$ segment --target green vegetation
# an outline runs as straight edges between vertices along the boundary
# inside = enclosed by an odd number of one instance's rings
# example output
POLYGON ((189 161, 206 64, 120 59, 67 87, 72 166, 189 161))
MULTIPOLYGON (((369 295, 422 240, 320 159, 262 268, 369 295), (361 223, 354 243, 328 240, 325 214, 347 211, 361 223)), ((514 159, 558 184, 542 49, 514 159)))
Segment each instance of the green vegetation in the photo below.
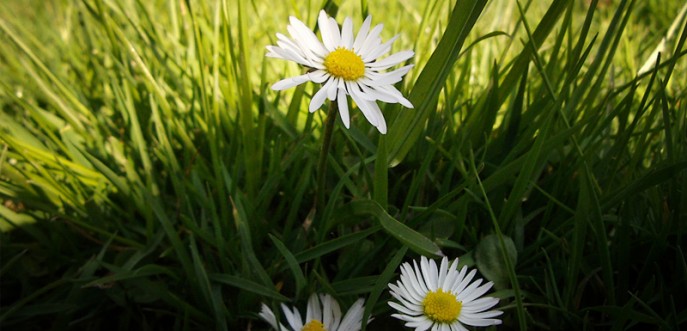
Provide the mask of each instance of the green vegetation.
POLYGON ((282 302, 302 307, 312 291, 329 292, 346 307, 362 296, 374 319, 367 330, 399 330, 402 324, 389 316, 387 284, 396 278, 398 265, 421 254, 433 257, 437 250, 479 269, 482 276, 495 282, 505 329, 687 329, 687 258, 687 115, 686 6, 678 1, 485 0, 327 1, 151 1, 129 0, 0 1, 0 325, 8 330, 81 329, 265 330, 268 325, 257 318, 261 301, 275 308, 282 302), (316 87, 309 83, 280 93, 269 88, 274 82, 301 72, 295 64, 264 57, 266 45, 275 44, 277 32, 285 33, 290 14, 314 28, 321 7, 338 19, 353 16, 356 32, 366 14, 373 15, 373 24, 384 23, 383 40, 400 33, 393 50, 413 49, 415 66, 398 87, 416 108, 380 104, 390 127, 383 136, 354 108, 349 131, 337 120, 331 146, 322 207, 313 210, 324 109, 310 115, 306 108, 316 87), (666 36, 660 62, 637 74, 666 36))

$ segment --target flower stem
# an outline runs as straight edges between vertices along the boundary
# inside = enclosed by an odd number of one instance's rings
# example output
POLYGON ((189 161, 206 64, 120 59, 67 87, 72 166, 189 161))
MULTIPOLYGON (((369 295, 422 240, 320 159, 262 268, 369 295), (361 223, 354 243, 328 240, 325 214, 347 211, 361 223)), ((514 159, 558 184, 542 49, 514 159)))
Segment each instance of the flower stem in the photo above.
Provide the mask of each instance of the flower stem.
POLYGON ((314 209, 317 210, 320 204, 324 205, 325 201, 326 178, 327 160, 332 138, 336 116, 338 112, 338 104, 334 101, 330 101, 329 109, 326 116, 321 149, 318 165, 317 182, 317 190, 314 203, 314 209))

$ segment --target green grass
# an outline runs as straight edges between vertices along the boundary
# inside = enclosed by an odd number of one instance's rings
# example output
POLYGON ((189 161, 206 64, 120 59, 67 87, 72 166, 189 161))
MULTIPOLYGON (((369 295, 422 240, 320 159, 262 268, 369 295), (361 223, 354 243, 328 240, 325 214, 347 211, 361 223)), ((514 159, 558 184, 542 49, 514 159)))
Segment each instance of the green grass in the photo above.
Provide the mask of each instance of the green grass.
POLYGON ((346 307, 362 296, 375 319, 367 330, 398 330, 402 324, 389 316, 387 284, 396 278, 400 262, 442 252, 480 270, 481 275, 495 282, 505 329, 678 329, 687 327, 687 261, 683 249, 687 230, 687 63, 685 58, 687 27, 679 1, 449 1, 325 1, 289 2, 88 0, 47 2, 0 1, 0 325, 9 329, 185 329, 264 330, 267 325, 256 317, 261 301, 276 308, 281 301, 303 307, 311 292, 329 292, 346 307), (275 43, 275 32, 285 33, 289 14, 314 27, 320 7, 341 19, 351 15, 357 28, 367 13, 384 26, 383 39, 400 34, 393 50, 415 49, 414 67, 399 87, 416 107, 408 110, 394 104, 382 106, 390 130, 383 137, 353 108, 351 130, 336 122, 325 179, 324 203, 313 210, 324 109, 310 115, 306 108, 315 89, 312 83, 278 93, 268 86, 301 70, 296 65, 264 57, 266 45, 275 43), (660 62, 642 75, 636 74, 667 35, 660 62))

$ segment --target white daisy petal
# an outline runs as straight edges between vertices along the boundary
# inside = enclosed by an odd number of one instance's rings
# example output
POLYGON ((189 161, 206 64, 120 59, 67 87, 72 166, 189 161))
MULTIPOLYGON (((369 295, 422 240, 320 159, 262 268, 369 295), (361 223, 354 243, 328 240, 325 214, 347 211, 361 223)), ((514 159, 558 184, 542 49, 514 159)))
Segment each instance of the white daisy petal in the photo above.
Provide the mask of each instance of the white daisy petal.
POLYGON ((366 63, 386 54, 387 53, 391 50, 392 43, 400 36, 398 35, 394 36, 390 40, 376 48, 367 53, 363 60, 366 63))
POLYGON ((291 37, 292 43, 296 45, 298 50, 298 53, 303 55, 304 57, 308 58, 312 57, 314 52, 311 50, 307 42, 303 36, 303 32, 301 30, 300 25, 292 23, 296 22, 300 22, 295 17, 290 17, 292 24, 287 26, 287 30, 291 37))
POLYGON ((330 28, 329 26, 330 36, 333 40, 334 45, 336 45, 336 47, 342 47, 343 45, 341 41, 341 32, 340 32, 338 24, 335 19, 330 17, 328 21, 329 21, 330 28))
POLYGON ((357 52, 359 54, 364 58, 371 50, 379 45, 381 41, 381 37, 380 39, 379 36, 383 28, 383 24, 378 24, 372 29, 365 39, 364 43, 357 52))
MULTIPOLYGON (((360 330, 362 326, 362 321, 364 310, 364 299, 358 299, 349 309, 348 311, 341 321, 340 325, 338 326, 338 330, 360 330)), ((337 330, 336 328, 331 330, 337 330)))
POLYGON ((290 25, 286 27, 293 39, 295 44, 297 44, 299 50, 303 55, 306 58, 312 61, 312 60, 318 58, 314 54, 313 48, 307 42, 302 36, 303 32, 296 26, 290 25))
POLYGON ((366 106, 373 114, 376 118, 377 124, 376 126, 378 130, 381 134, 386 134, 387 130, 387 128, 386 123, 380 108, 379 108, 378 104, 374 101, 363 100, 366 104, 366 106))
POLYGON ((355 103, 356 102, 368 121, 380 131, 380 133, 385 134, 387 130, 386 123, 384 118, 379 107, 375 101, 371 101, 367 100, 363 97, 363 93, 356 87, 348 89, 354 99, 355 103))
POLYGON ((378 75, 371 72, 367 72, 365 77, 360 79, 360 83, 371 87, 387 85, 388 84, 394 84, 394 77, 385 75, 378 75))
POLYGON ((339 326, 341 322, 342 316, 340 305, 338 303, 335 299, 328 295, 326 295, 330 298, 332 310, 332 318, 330 326, 330 328, 328 329, 335 330, 339 329, 339 326))
POLYGON ((453 260, 450 266, 449 265, 448 273, 442 286, 444 288, 451 289, 459 273, 457 269, 458 263, 458 259, 454 259, 456 260, 453 260))
POLYGON ((400 81, 405 74, 414 66, 411 64, 390 72, 382 73, 371 70, 367 71, 363 81, 366 84, 373 86, 391 85, 396 83, 400 81))
POLYGON ((393 85, 389 85, 385 86, 379 86, 373 89, 378 93, 384 94, 390 97, 392 101, 384 101, 390 103, 399 103, 404 106, 408 108, 414 108, 411 102, 404 97, 393 85))
MULTIPOLYGON (((493 286, 493 282, 488 282, 478 287, 467 296, 461 300, 468 302, 472 301, 486 293, 493 286)), ((477 282, 474 283, 477 284, 477 282)))
POLYGON ((290 50, 287 50, 279 47, 271 46, 267 46, 268 50, 267 56, 281 59, 288 60, 298 63, 305 66, 310 66, 312 63, 300 55, 290 50))
POLYGON ((318 90, 313 97, 309 106, 309 112, 313 112, 317 110, 321 107, 325 100, 327 95, 327 92, 329 88, 329 86, 335 84, 333 80, 329 80, 325 85, 318 90))
POLYGON ((339 89, 337 99, 338 106, 341 119, 344 125, 347 129, 350 128, 350 119, 347 100, 346 97, 345 91, 341 89, 339 89))
MULTIPOLYGON (((470 283, 470 282, 475 275, 477 271, 476 269, 472 269, 462 280, 462 281, 453 288, 454 293, 460 293, 464 295, 466 294, 464 293, 463 293, 466 288, 470 283)), ((465 265, 464 268, 468 268, 465 265)))
POLYGON ((388 302, 389 306, 390 306, 395 309, 399 312, 407 315, 416 316, 422 313, 421 312, 421 311, 410 309, 404 305, 400 305, 395 302, 388 302))
POLYGON ((447 257, 443 257, 438 267, 436 261, 421 257, 419 263, 414 260, 412 266, 407 262, 401 265, 400 281, 396 284, 389 284, 390 293, 395 301, 389 301, 389 306, 397 312, 391 316, 405 322, 405 326, 416 330, 461 331, 466 330, 465 325, 476 326, 488 326, 501 324, 501 320, 495 317, 502 315, 502 311, 489 309, 498 304, 498 298, 482 297, 492 286, 491 282, 484 283, 481 278, 475 278, 476 270, 467 271, 467 266, 458 271, 458 258, 450 262, 447 257), (412 294, 413 290, 407 289, 423 288, 419 296, 412 294), (412 284, 417 281, 421 284, 412 284))
POLYGON ((405 307, 408 309, 415 311, 421 312, 423 310, 421 305, 415 303, 417 302, 421 302, 421 300, 419 301, 411 299, 406 299, 406 296, 404 296, 397 294, 392 295, 405 307))
POLYGON ((353 33, 352 19, 348 16, 344 21, 341 31, 341 45, 347 49, 352 49, 354 40, 353 33))
POLYGON ((404 321, 413 322, 411 321, 420 320, 416 317, 408 316, 409 315, 397 314, 392 314, 391 316, 393 317, 401 320, 404 321))
POLYGON ((303 323, 300 315, 297 309, 293 308, 293 310, 290 310, 286 305, 282 304, 281 303, 282 310, 291 328, 295 330, 299 329, 303 327, 303 323))
POLYGON ((276 34, 278 40, 294 48, 298 48, 298 45, 291 39, 283 34, 279 33, 276 34))
POLYGON ((407 286, 403 282, 399 282, 396 284, 389 284, 390 292, 393 296, 397 298, 400 297, 409 297, 413 299, 420 299, 423 297, 419 295, 418 295, 415 290, 411 286, 407 286))
POLYGON ((467 266, 463 266, 460 271, 456 276, 454 280, 449 288, 454 289, 452 290, 457 290, 458 285, 462 282, 465 277, 466 274, 468 269, 467 266))
POLYGON ((287 328, 282 324, 277 322, 277 321, 276 317, 272 311, 268 306, 263 303, 261 306, 261 310, 259 314, 260 317, 269 324, 275 329, 280 329, 284 330, 287 328))
POLYGON ((422 331, 430 329, 433 323, 431 320, 425 319, 421 319, 423 320, 416 320, 405 324, 405 326, 410 327, 414 327, 416 331, 422 331))
POLYGON ((497 319, 474 318, 472 316, 461 316, 460 321, 464 324, 472 326, 487 326, 499 324, 501 323, 501 321, 497 319))
POLYGON ((326 71, 322 70, 318 70, 308 73, 309 77, 312 82, 320 84, 324 82, 329 78, 331 77, 326 71))
POLYGON ((337 90, 339 88, 341 81, 341 80, 337 78, 333 78, 331 81, 332 83, 327 89, 326 94, 327 92, 327 98, 331 101, 336 100, 337 90))
POLYGON ((447 257, 443 257, 441 261, 440 267, 438 273, 438 284, 439 288, 444 288, 444 282, 448 273, 448 267, 449 263, 447 257))
POLYGON ((466 312, 478 312, 483 311, 492 307, 499 303, 499 299, 491 297, 483 297, 473 301, 468 304, 470 305, 464 305, 463 308, 466 312))
POLYGON ((482 281, 482 279, 478 279, 471 283, 467 286, 467 287, 460 291, 459 292, 457 296, 458 300, 466 302, 470 302, 472 297, 473 297, 472 293, 479 287, 482 281))
POLYGON ((357 52, 359 51, 363 44, 366 38, 370 28, 371 22, 371 16, 368 16, 363 23, 355 39, 353 46, 353 50, 357 52))
MULTIPOLYGON (((279 54, 270 49, 268 49, 268 51, 265 56, 268 57, 281 59, 285 59, 279 54)), ((286 59, 288 60, 290 60, 291 59, 286 59)))
POLYGON ((368 96, 367 100, 372 100, 370 101, 377 100, 382 101, 388 103, 398 103, 397 97, 391 93, 388 92, 384 89, 379 87, 377 88, 373 88, 369 87, 364 84, 359 84, 359 86, 364 93, 368 96))
POLYGON ((268 49, 268 51, 265 56, 268 57, 283 59, 282 57, 272 51, 268 49))
POLYGON ((355 84, 355 88, 356 88, 360 89, 365 100, 371 101, 380 100, 380 101, 387 102, 393 99, 385 95, 382 95, 375 90, 364 84, 355 84))
MULTIPOLYGON (((420 272, 416 261, 414 259, 413 264, 413 268, 414 268, 411 275, 414 277, 413 281, 415 281, 417 285, 421 290, 421 293, 423 294, 423 298, 429 290, 427 286, 427 284, 422 277, 422 276, 421 272, 420 272)), ((410 264, 406 264, 406 269, 410 269, 410 264)))
POLYGON ((296 29, 299 39, 302 39, 304 44, 308 46, 308 49, 320 57, 324 57, 328 53, 324 46, 318 39, 314 32, 307 27, 304 23, 297 19, 293 18, 291 21, 292 26, 296 29))
MULTIPOLYGON (((409 100, 402 96, 398 97, 397 98, 397 102, 404 106, 405 107, 411 109, 415 108, 414 107, 413 105, 409 100)), ((441 253, 440 251, 439 253, 441 253)))
POLYGON ((420 286, 418 280, 414 277, 410 277, 409 275, 401 273, 401 282, 399 283, 399 287, 404 289, 412 298, 421 301, 427 293, 427 290, 423 290, 420 286))
POLYGON ((328 52, 332 52, 336 49, 337 45, 334 40, 333 31, 331 31, 331 26, 329 23, 329 18, 325 11, 321 10, 318 17, 318 25, 324 46, 328 52))
POLYGON ((481 313, 476 313, 466 314, 473 318, 490 318, 502 315, 503 313, 503 311, 496 310, 492 310, 490 311, 483 312, 481 313))
POLYGON ((295 44, 293 41, 289 40, 278 40, 277 42, 277 46, 282 49, 289 52, 297 54, 301 58, 305 59, 305 54, 299 45, 295 44))
POLYGON ((320 295, 320 301, 322 305, 322 311, 321 309, 322 314, 321 319, 322 323, 329 329, 337 329, 333 327, 336 316, 338 314, 340 319, 340 308, 335 302, 329 295, 320 295))
POLYGON ((437 273, 436 266, 433 260, 430 260, 423 256, 422 255, 420 264, 422 273, 429 290, 431 291, 435 291, 438 289, 437 282, 437 273))
POLYGON ((270 50, 269 54, 276 55, 271 57, 280 58, 290 60, 306 66, 311 66, 312 62, 307 59, 305 55, 303 55, 301 51, 279 40, 277 43, 279 50, 273 50, 275 49, 270 50))
POLYGON ((366 118, 373 126, 377 127, 378 124, 376 115, 372 111, 372 110, 368 108, 365 100, 360 96, 361 92, 356 89, 349 90, 351 96, 363 113, 366 118))
POLYGON ((287 78, 278 82, 274 84, 273 84, 271 88, 278 91, 290 88, 301 84, 311 80, 308 74, 304 74, 306 75, 303 75, 287 78))
POLYGON ((404 62, 410 58, 414 55, 414 51, 400 51, 402 52, 395 53, 379 61, 369 63, 366 65, 372 68, 385 69, 394 65, 404 62))

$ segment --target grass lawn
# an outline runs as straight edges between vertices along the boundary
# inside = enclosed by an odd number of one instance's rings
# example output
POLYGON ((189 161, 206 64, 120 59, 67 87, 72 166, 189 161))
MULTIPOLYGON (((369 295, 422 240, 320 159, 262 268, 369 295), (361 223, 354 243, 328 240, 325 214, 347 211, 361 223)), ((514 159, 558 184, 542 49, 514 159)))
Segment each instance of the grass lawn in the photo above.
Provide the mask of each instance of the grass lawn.
MULTIPOLYGON (((500 324, 486 329, 579 330, 678 330, 687 328, 687 64, 687 3, 661 0, 427 0, 373 1, 359 0, 279 1, 193 0, 0 0, 0 330, 268 330, 270 325, 258 316, 263 302, 286 324, 282 303, 305 312, 309 296, 326 292, 346 310, 362 297, 367 330, 402 330, 404 322, 394 317, 389 284, 398 282, 402 263, 446 256, 494 284, 484 295, 497 298, 500 324), (383 43, 398 35, 389 53, 365 65, 380 65, 389 54, 412 50, 413 56, 387 70, 413 65, 404 77, 386 85, 401 93, 378 102, 386 130, 368 114, 374 105, 353 95, 308 111, 322 85, 312 82, 277 90, 271 87, 283 79, 306 74, 305 66, 265 55, 281 33, 291 39, 289 15, 300 20, 319 37, 326 32, 317 21, 322 8, 342 26, 349 16, 356 34, 369 14, 373 25, 384 24, 380 36, 383 43), (350 125, 335 112, 349 109, 350 125), (399 104, 404 97, 414 108, 399 104)), ((468 299, 457 306, 461 314, 470 314, 468 299)))

